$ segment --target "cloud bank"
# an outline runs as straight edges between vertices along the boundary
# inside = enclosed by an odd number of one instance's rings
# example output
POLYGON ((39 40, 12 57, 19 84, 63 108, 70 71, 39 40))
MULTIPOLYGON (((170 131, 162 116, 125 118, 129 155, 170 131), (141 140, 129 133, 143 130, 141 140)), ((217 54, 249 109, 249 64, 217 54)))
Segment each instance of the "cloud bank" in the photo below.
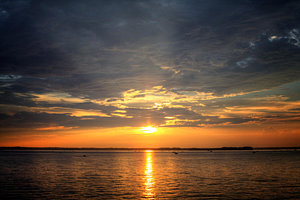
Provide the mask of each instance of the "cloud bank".
POLYGON ((222 127, 266 123, 282 123, 299 121, 300 99, 299 93, 300 83, 300 5, 298 1, 191 1, 36 1, 0 1, 0 63, 0 122, 3 134, 12 128, 18 127, 26 129, 49 130, 68 128, 140 126, 150 123, 157 126, 182 126, 203 127, 218 126, 222 127))

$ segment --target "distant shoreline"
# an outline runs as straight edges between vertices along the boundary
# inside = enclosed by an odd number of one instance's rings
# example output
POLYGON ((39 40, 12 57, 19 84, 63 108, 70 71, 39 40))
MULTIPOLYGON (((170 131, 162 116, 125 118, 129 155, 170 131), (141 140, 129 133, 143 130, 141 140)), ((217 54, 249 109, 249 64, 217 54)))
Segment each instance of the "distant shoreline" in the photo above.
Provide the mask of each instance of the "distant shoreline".
POLYGON ((189 151, 201 151, 205 150, 209 151, 216 150, 279 150, 292 149, 296 149, 294 150, 300 149, 300 147, 254 147, 246 146, 244 147, 231 147, 211 148, 189 148, 171 147, 151 148, 76 148, 56 147, 0 147, 0 150, 126 150, 134 150, 138 151, 145 150, 161 150, 178 151, 182 150, 189 151))

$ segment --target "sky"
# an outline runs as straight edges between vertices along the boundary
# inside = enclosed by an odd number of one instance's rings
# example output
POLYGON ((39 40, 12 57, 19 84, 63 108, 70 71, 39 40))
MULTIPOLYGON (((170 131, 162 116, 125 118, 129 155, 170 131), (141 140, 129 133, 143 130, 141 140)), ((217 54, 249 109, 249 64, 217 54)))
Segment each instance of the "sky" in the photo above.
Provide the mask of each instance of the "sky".
POLYGON ((228 0, 106 0, 73 1, 33 0, 0 0, 0 146, 71 147, 202 147, 247 146, 263 147, 268 146, 300 146, 300 1, 278 0, 271 1, 257 0, 232 1, 228 0))

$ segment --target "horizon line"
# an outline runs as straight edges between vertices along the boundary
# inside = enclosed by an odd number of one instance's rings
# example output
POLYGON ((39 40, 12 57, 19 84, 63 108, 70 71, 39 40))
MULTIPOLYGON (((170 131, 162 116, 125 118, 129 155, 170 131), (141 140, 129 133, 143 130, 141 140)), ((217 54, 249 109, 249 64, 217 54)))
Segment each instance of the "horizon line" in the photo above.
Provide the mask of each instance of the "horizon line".
POLYGON ((243 146, 213 147, 201 148, 203 147, 157 147, 153 148, 149 147, 33 147, 13 146, 0 146, 0 150, 10 149, 29 150, 58 150, 249 150, 278 149, 300 149, 300 146, 284 147, 274 147, 276 146, 270 147, 261 147, 243 146))

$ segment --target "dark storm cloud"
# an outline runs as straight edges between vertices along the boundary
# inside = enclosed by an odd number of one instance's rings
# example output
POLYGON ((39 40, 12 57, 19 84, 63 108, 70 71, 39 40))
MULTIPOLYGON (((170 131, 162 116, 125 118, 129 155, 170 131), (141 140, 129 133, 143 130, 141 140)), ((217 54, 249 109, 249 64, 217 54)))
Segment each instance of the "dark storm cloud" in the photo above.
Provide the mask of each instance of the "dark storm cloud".
POLYGON ((0 73, 43 78, 39 80, 40 87, 30 88, 26 87, 30 81, 18 85, 18 89, 31 90, 39 92, 44 88, 67 91, 76 96, 84 89, 86 95, 93 97, 100 97, 113 96, 126 89, 134 88, 137 84, 146 79, 153 86, 160 71, 155 72, 155 67, 149 58, 143 53, 137 53, 139 49, 150 44, 157 37, 156 42, 162 40, 158 39, 163 32, 158 21, 162 12, 159 1, 151 3, 131 1, 127 2, 123 1, 91 1, 87 3, 80 1, 31 1, 27 7, 12 14, 3 24, 1 34, 5 40, 0 46, 2 68, 0 73), (112 79, 120 80, 126 84, 116 84, 112 79), (133 80, 137 76, 142 80, 133 80), (77 90, 73 88, 75 83, 77 90))
POLYGON ((300 78, 295 71, 299 73, 299 56, 300 50, 299 46, 291 44, 286 38, 291 30, 299 27, 297 21, 299 18, 299 6, 294 2, 290 2, 282 1, 273 3, 261 3, 254 1, 240 1, 240 3, 229 4, 220 2, 214 6, 206 7, 205 12, 195 15, 193 19, 195 22, 191 25, 186 22, 186 28, 182 22, 184 32, 181 32, 181 40, 174 47, 172 64, 175 69, 183 73, 169 80, 168 85, 170 87, 175 85, 179 87, 186 86, 206 91, 213 91, 219 93, 227 93, 243 91, 250 91, 271 88, 300 78), (277 34, 282 35, 282 40, 274 42, 270 41, 269 37, 277 34))
MULTIPOLYGON (((147 81, 149 85, 164 84, 169 87, 174 84, 180 87, 192 87, 197 90, 208 90, 218 92, 231 92, 234 88, 239 91, 260 89, 256 81, 262 81, 261 73, 268 72, 268 76, 272 79, 267 87, 275 86, 285 82, 286 78, 298 79, 285 68, 300 69, 297 65, 300 49, 286 42, 281 45, 272 44, 267 37, 261 40, 262 34, 283 34, 297 27, 299 5, 292 1, 281 1, 269 3, 250 1, 233 2, 229 1, 190 1, 186 2, 168 1, 91 1, 87 2, 77 1, 39 1, 12 3, 7 2, 1 7, 15 7, 20 4, 20 8, 12 12, 3 24, 2 35, 6 39, 0 46, 2 69, 2 74, 13 74, 46 78, 38 81, 42 88, 67 91, 74 95, 83 94, 82 89, 91 98, 96 97, 115 96, 124 90, 134 88, 141 82, 147 81), (160 70, 161 65, 168 65, 181 72, 176 76, 169 78, 166 71, 160 70), (275 72, 279 67, 283 73, 280 78, 275 72), (232 84, 237 81, 243 86, 239 88, 232 84), (270 62, 273 58, 278 55, 277 62, 270 62), (214 82, 208 80, 212 78, 220 79, 214 82), (254 49, 249 46, 250 42, 255 45, 254 49), (290 55, 289 63, 284 59, 290 55), (121 81, 125 84, 117 84, 116 81, 121 81), (78 89, 74 89, 72 85, 77 85, 78 89)), ((32 89, 26 86, 30 80, 18 85, 26 90, 32 89)), ((41 91, 37 87, 32 90, 41 91)))
POLYGON ((36 106, 36 103, 33 101, 32 100, 33 96, 31 95, 25 95, 19 96, 14 93, 7 91, 1 94, 0 95, 0 104, 14 105, 31 106, 36 106))
MULTIPOLYGON (((220 124, 228 122, 232 124, 242 124, 255 119, 243 116, 220 117, 214 112, 215 116, 205 116, 199 113, 216 111, 216 107, 223 109, 229 106, 247 106, 258 103, 242 99, 204 101, 207 106, 196 111, 185 108, 164 108, 163 110, 147 112, 149 109, 126 108, 126 115, 133 118, 117 117, 112 115, 119 105, 98 104, 91 101, 107 99, 107 103, 116 102, 122 98, 125 91, 132 89, 143 91, 161 85, 169 91, 188 91, 211 92, 215 95, 249 92, 271 89, 300 80, 300 13, 300 5, 299 1, 167 1, 28 1, 8 1, 0 1, 0 75, 1 103, 7 112, 12 105, 48 108, 55 107, 101 111, 111 117, 95 117, 91 119, 84 119, 64 114, 37 113, 35 117, 22 117, 29 114, 14 112, 14 116, 8 116, 4 121, 13 124, 20 124, 45 118, 50 119, 40 123, 70 126, 135 126, 150 118, 157 126, 167 122, 164 117, 177 115, 176 119, 182 120, 181 125, 197 126, 202 124, 220 124), (37 94, 57 94, 63 93, 82 100, 82 103, 37 101, 37 94)), ((295 101, 300 99, 293 94, 285 94, 295 101)), ((147 95, 138 93, 134 98, 141 98, 147 95)), ((191 108, 197 107, 193 102, 189 104, 191 108)), ((189 105, 177 103, 176 105, 188 106, 189 105)))

